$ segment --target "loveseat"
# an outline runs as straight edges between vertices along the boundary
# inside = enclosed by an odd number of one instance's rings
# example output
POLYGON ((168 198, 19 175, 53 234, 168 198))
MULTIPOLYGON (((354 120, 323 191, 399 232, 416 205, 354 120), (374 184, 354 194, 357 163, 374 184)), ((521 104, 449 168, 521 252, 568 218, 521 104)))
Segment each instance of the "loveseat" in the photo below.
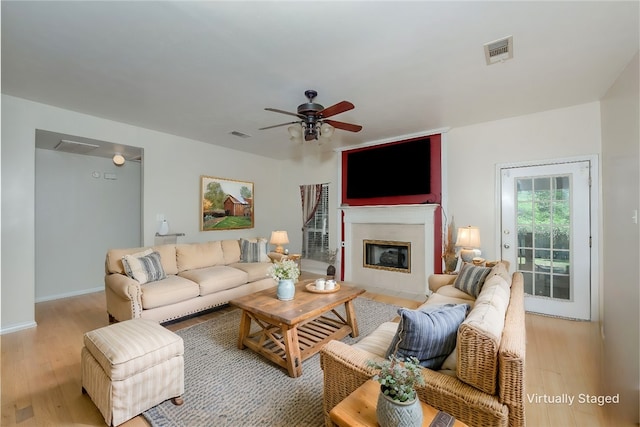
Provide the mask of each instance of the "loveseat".
MULTIPOLYGON (((520 272, 508 273, 508 264, 499 263, 485 275, 479 289, 467 289, 454 283, 462 275, 434 275, 429 278, 429 287, 433 292, 418 310, 426 311, 468 304, 468 314, 463 314, 462 323, 453 328, 454 349, 437 369, 423 368, 424 386, 417 387, 417 393, 421 401, 450 414, 470 426, 524 426, 525 325, 523 283, 523 276, 520 272)), ((352 392, 375 374, 375 370, 368 365, 368 361, 380 361, 389 356, 391 341, 397 342, 397 334, 406 318, 402 315, 399 322, 386 322, 356 344, 348 345, 340 341, 331 341, 322 348, 320 361, 324 377, 324 396, 323 407, 326 425, 333 425, 329 417, 330 410, 352 392)))
POLYGON ((171 244, 144 248, 112 249, 107 252, 105 286, 107 309, 110 321, 120 321, 136 318, 151 319, 163 323, 201 312, 226 303, 232 299, 277 285, 275 280, 266 275, 271 264, 266 252, 267 239, 238 239, 186 244, 171 244))

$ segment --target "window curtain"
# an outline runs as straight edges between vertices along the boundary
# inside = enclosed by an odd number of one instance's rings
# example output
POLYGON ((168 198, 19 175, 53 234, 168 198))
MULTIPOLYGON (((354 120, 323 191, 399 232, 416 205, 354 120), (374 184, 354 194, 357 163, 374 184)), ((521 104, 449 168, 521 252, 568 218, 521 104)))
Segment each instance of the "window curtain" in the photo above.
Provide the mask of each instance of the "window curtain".
POLYGON ((314 216, 318 208, 321 199, 322 191, 322 184, 312 184, 310 185, 300 185, 300 191, 302 206, 302 211, 303 229, 314 216))

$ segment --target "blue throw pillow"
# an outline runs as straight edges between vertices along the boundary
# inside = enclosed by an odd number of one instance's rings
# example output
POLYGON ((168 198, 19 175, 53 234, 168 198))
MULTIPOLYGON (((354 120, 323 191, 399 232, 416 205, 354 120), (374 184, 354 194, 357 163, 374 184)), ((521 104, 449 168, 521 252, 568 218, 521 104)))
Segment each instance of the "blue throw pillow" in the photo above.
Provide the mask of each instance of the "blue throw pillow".
POLYGON ((415 357, 420 361, 420 365, 438 371, 446 358, 455 349, 458 329, 465 318, 470 305, 466 304, 446 304, 440 305, 427 306, 417 310, 401 309, 397 312, 401 317, 398 329, 391 343, 386 355, 387 359, 392 353, 401 358, 415 357))

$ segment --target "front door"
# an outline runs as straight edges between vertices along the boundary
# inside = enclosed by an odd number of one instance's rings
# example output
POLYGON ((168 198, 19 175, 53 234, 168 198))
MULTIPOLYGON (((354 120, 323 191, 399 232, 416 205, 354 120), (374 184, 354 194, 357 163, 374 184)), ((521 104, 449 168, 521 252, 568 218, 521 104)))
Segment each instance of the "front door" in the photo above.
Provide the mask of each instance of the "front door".
POLYGON ((525 307, 527 311, 569 318, 589 320, 591 316, 591 288, 590 161, 571 162, 532 166, 507 167, 501 168, 501 258, 507 260, 524 275, 525 307))

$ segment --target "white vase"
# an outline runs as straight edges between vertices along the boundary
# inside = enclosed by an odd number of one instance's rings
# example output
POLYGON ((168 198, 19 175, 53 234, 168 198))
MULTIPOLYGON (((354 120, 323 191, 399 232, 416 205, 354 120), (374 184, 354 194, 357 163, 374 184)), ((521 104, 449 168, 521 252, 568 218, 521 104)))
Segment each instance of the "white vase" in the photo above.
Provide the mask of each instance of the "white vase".
POLYGON ((381 427, 417 427, 422 426, 423 420, 423 414, 420 402, 417 398, 409 402, 400 402, 393 400, 380 391, 376 409, 376 413, 378 422, 381 427))
POLYGON ((277 292, 277 297, 279 300, 286 301, 293 300, 295 293, 295 285, 293 279, 282 279, 278 281, 277 292))
POLYGON ((158 230, 158 234, 163 236, 167 234, 168 234, 169 228, 168 222, 165 220, 163 220, 160 225, 158 230))

